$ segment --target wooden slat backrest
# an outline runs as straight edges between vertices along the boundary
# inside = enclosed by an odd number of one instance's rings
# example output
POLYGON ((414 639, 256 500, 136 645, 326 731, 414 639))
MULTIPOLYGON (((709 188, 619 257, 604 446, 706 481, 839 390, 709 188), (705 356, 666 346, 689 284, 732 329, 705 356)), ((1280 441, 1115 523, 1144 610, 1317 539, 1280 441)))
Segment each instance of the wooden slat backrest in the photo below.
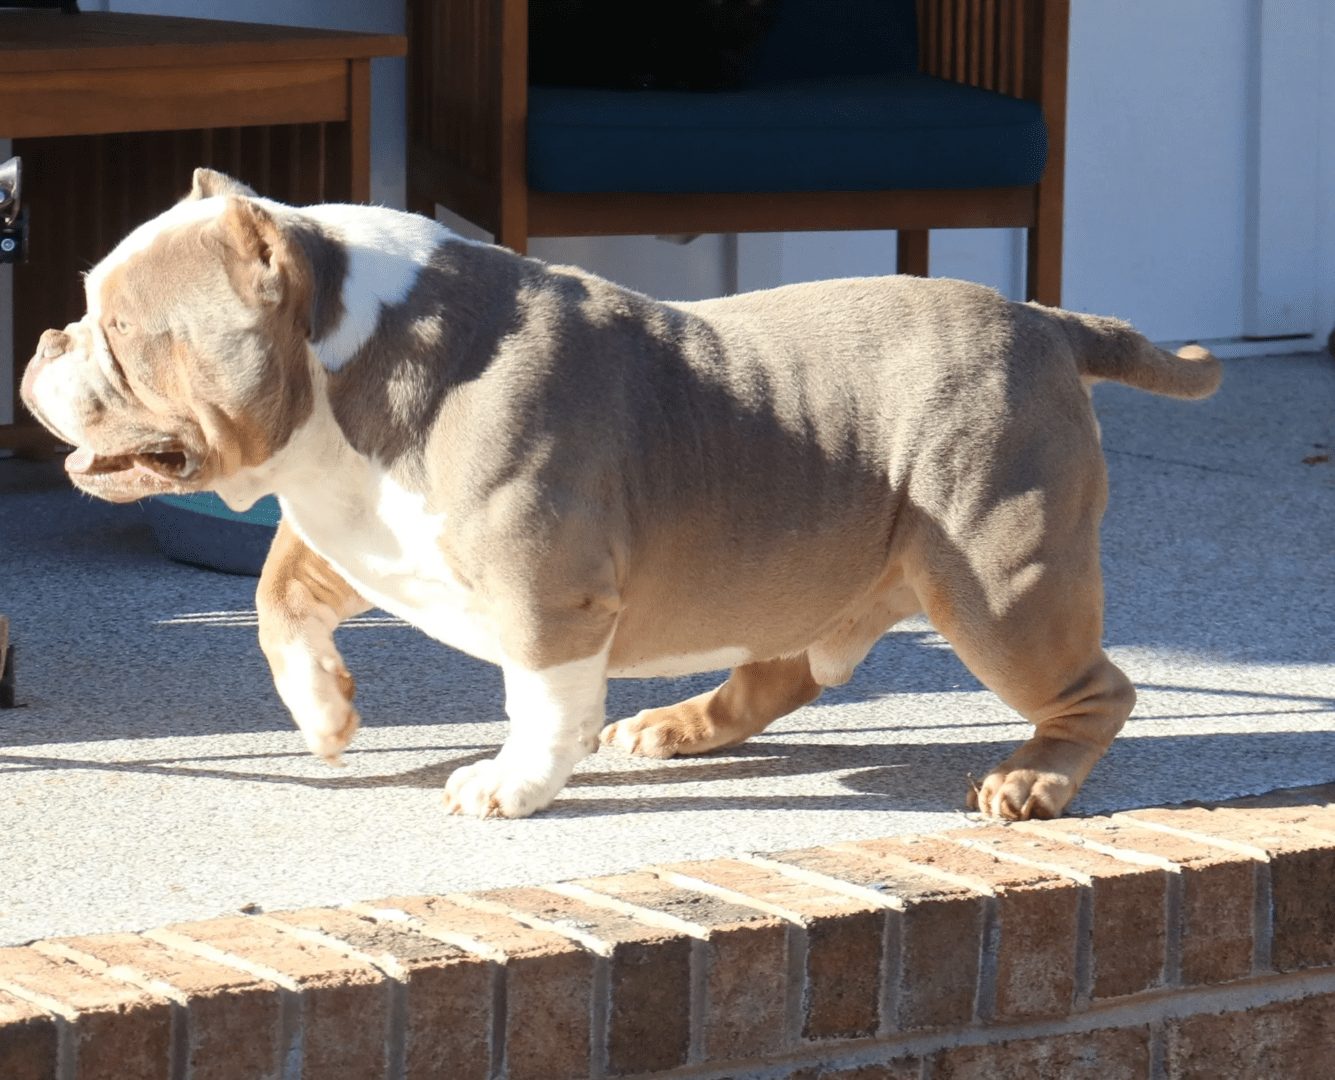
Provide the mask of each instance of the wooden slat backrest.
POLYGON ((1044 18, 1048 0, 917 0, 920 44, 920 67, 923 72, 1017 97, 1039 99, 1042 93, 1044 18))
POLYGON ((409 72, 409 138, 483 179, 499 183, 500 174, 503 0, 408 0, 409 72))
POLYGON ((1029 230, 1028 295, 1050 305, 1061 303, 1061 246, 1064 181, 1066 93, 1070 0, 917 0, 921 71, 930 74, 1041 103, 1048 132, 1048 165, 1035 194, 1035 226, 1029 230))

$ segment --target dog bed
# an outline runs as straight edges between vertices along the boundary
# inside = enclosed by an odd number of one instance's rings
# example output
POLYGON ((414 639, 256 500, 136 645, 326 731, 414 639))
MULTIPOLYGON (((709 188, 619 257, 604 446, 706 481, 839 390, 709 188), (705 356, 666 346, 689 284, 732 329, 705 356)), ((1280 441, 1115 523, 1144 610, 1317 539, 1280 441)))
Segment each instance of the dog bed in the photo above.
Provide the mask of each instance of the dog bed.
POLYGON ((175 561, 235 574, 258 576, 273 539, 280 515, 280 509, 274 496, 265 497, 244 513, 233 512, 211 491, 192 494, 159 496, 148 500, 147 510, 160 550, 175 561))

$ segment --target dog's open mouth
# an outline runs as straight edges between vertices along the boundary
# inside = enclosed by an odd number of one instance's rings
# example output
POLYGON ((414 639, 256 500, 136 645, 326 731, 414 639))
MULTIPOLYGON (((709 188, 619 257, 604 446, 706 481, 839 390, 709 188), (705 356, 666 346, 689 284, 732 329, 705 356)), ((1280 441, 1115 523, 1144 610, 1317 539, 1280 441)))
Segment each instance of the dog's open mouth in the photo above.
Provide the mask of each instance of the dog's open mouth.
POLYGON ((178 447, 143 449, 121 454, 107 455, 98 454, 90 447, 82 445, 69 454, 65 461, 66 471, 77 484, 87 488, 131 490, 167 490, 175 488, 193 471, 190 457, 185 450, 178 447))

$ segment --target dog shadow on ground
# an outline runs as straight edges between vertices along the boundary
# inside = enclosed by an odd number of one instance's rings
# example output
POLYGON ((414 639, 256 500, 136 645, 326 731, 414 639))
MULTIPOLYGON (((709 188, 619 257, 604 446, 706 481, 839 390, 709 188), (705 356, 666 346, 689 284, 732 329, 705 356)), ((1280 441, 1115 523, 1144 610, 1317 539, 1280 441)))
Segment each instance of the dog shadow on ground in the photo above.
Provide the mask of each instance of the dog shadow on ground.
MULTIPOLYGON (((614 815, 632 811, 808 809, 948 812, 964 809, 969 783, 978 781, 1016 745, 1013 741, 828 745, 765 740, 727 751, 728 760, 680 759, 631 773, 586 771, 577 775, 547 813, 554 816, 614 815), (806 775, 816 779, 816 790, 806 795, 787 782, 783 793, 709 792, 671 795, 672 785, 726 783, 753 779, 763 782, 806 775), (660 789, 626 795, 602 795, 598 791, 630 784, 660 789)), ((1295 783, 1315 784, 1330 780, 1329 762, 1335 758, 1335 732, 1319 731, 1134 737, 1118 739, 1093 772, 1070 809, 1073 814, 1098 813, 1160 803, 1230 798, 1295 783)))
MULTIPOLYGON (((1017 739, 971 739, 963 731, 958 741, 794 741, 786 730, 703 756, 659 761, 633 758, 606 750, 587 760, 543 816, 558 819, 692 811, 750 811, 787 810, 952 812, 963 810, 971 778, 978 781, 1016 745, 1017 739)), ((1335 731, 1310 731, 1137 735, 1134 722, 1095 769, 1070 811, 1079 814, 1193 800, 1219 800, 1294 785, 1328 782, 1329 762, 1335 759, 1335 731)), ((29 769, 70 770, 254 782, 330 791, 399 789, 440 791, 454 769, 494 755, 498 745, 353 748, 359 770, 286 769, 283 765, 307 758, 303 751, 218 756, 186 761, 170 758, 106 761, 0 753, 0 764, 21 773, 29 769), (377 769, 376 758, 404 753, 440 752, 439 760, 403 770, 377 769)), ((1329 700, 1313 698, 1313 706, 1331 707, 1329 700)))

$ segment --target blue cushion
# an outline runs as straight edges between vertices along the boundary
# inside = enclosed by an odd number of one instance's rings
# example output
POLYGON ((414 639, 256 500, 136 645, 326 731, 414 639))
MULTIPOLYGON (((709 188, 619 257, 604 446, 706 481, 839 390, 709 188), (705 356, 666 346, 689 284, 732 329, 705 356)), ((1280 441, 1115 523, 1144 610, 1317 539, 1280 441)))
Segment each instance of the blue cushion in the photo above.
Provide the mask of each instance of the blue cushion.
POLYGON ((821 81, 797 81, 718 93, 607 90, 530 86, 528 125, 528 184, 533 190, 555 192, 739 192, 972 188, 1037 183, 1046 162, 1047 133, 1039 104, 921 74, 907 73, 821 81))

